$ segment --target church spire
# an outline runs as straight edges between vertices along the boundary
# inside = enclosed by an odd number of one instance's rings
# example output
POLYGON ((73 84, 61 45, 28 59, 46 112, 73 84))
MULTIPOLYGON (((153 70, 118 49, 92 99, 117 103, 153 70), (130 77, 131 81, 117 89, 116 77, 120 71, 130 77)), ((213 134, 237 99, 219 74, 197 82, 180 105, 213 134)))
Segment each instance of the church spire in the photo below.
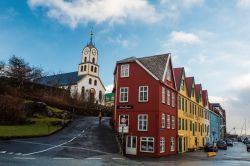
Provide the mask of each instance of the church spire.
POLYGON ((93 26, 91 29, 90 36, 90 40, 89 45, 93 45, 92 39, 93 41, 93 34, 94 36, 93 31, 93 26))

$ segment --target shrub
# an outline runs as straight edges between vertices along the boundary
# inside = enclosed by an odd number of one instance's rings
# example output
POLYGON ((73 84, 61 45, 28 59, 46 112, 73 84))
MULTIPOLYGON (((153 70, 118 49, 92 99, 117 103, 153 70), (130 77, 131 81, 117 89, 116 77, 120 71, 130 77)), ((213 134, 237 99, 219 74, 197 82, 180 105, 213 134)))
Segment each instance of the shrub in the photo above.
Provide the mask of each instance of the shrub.
POLYGON ((11 125, 22 124, 26 122, 26 115, 24 111, 24 105, 22 100, 18 98, 16 98, 9 96, 5 95, 0 95, 0 124, 3 125, 11 125))

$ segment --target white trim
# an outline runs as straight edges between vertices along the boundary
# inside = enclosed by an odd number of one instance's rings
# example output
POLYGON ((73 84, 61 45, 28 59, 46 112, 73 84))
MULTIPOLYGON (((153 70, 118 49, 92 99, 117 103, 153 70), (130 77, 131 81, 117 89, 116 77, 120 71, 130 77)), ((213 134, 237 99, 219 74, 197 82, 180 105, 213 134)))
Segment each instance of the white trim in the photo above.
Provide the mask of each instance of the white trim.
POLYGON ((154 137, 140 137, 140 152, 154 153, 155 149, 155 142, 154 137), (148 143, 148 139, 151 139, 153 140, 153 151, 143 151, 142 149, 142 145, 141 147, 142 143, 142 139, 145 138, 146 138, 148 143))
POLYGON ((168 113, 167 115, 167 122, 166 120, 167 124, 166 127, 168 128, 166 129, 171 129, 171 117, 168 113), (168 122, 168 120, 169 120, 169 121, 168 122))
POLYGON ((120 73, 120 78, 124 78, 129 77, 129 73, 130 69, 129 71, 130 65, 128 64, 121 64, 120 70, 121 68, 120 73), (122 73, 122 67, 124 66, 128 66, 128 75, 127 76, 123 76, 122 73))
POLYGON ((138 102, 148 102, 149 98, 148 100, 149 94, 148 96, 149 90, 149 86, 139 86, 138 97, 138 102), (140 88, 143 87, 147 87, 147 100, 140 100, 140 91, 141 93, 140 88))
POLYGON ((121 103, 127 103, 128 102, 129 94, 129 87, 120 87, 119 101, 121 103), (127 90, 127 100, 125 101, 121 101, 121 90, 122 88, 126 88, 127 90))
POLYGON ((166 142, 165 137, 160 137, 160 153, 164 153, 166 150, 166 142), (163 145, 163 151, 162 148, 162 143, 163 145), (162 140, 163 138, 163 142, 162 140))
POLYGON ((161 116, 161 128, 166 128, 166 113, 162 113, 161 116), (164 117, 164 118, 163 119, 163 117, 164 117), (163 120, 164 120, 164 121, 163 122, 163 120))
POLYGON ((137 60, 136 61, 137 65, 138 64, 146 71, 154 78, 157 80, 159 80, 156 76, 145 67, 142 63, 137 60))
POLYGON ((161 89, 161 103, 165 104, 166 102, 166 88, 162 86, 161 89))
POLYGON ((168 64, 169 64, 169 60, 171 55, 169 53, 168 58, 168 59, 165 67, 163 76, 162 81, 164 82, 167 70, 168 64))
POLYGON ((138 131, 148 131, 148 114, 138 114, 138 116, 137 127, 138 131), (139 121, 140 117, 139 119, 140 116, 146 116, 146 129, 144 130, 145 129, 140 129, 139 126, 139 121))

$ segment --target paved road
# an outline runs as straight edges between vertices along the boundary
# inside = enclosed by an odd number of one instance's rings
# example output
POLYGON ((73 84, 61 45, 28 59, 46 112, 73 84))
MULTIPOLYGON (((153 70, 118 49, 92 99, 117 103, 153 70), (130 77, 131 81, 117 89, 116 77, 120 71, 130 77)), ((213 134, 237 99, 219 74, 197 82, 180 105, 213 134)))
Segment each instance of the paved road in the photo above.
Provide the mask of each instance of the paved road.
POLYGON ((68 127, 56 134, 51 136, 42 138, 24 139, 4 141, 0 141, 0 166, 47 166, 53 165, 68 166, 89 165, 93 166, 106 165, 122 165, 145 166, 162 166, 168 165, 173 166, 177 165, 184 166, 190 166, 188 165, 197 166, 201 165, 208 166, 219 165, 224 166, 233 165, 237 166, 242 165, 250 166, 250 153, 246 152, 245 144, 237 143, 233 147, 229 147, 227 151, 221 150, 218 153, 217 157, 208 158, 206 154, 202 151, 199 151, 166 157, 158 158, 130 158, 123 157, 119 154, 119 150, 113 132, 109 126, 109 118, 105 118, 100 126, 97 117, 77 117, 73 123, 68 127))

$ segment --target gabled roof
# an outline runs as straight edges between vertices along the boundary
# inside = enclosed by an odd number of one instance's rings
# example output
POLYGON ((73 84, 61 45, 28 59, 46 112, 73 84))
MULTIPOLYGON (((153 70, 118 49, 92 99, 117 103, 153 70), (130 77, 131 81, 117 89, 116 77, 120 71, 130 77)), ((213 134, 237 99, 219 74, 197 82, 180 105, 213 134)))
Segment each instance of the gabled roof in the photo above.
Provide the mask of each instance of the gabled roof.
POLYGON ((191 93, 192 87, 194 81, 194 77, 187 77, 185 78, 187 90, 188 92, 188 96, 191 97, 191 93))
POLYGON ((200 93, 202 89, 201 84, 195 84, 195 90, 196 96, 196 100, 199 101, 200 97, 202 97, 200 94, 200 93))
POLYGON ((72 85, 77 84, 77 83, 80 79, 84 77, 85 76, 78 76, 78 72, 69 72, 71 73, 67 73, 54 75, 43 77, 40 79, 39 78, 39 83, 44 85, 53 86, 61 86, 72 85))
POLYGON ((180 68, 174 68, 174 75, 176 82, 177 90, 179 91, 180 90, 180 86, 181 82, 182 74, 184 72, 184 68, 182 67, 180 68))
POLYGON ((204 106, 207 106, 208 100, 208 94, 207 90, 202 90, 202 97, 204 106))
POLYGON ((170 56, 170 54, 160 54, 162 55, 157 55, 146 57, 138 58, 134 57, 130 57, 116 62, 118 63, 116 64, 125 63, 134 62, 138 61, 139 62, 148 70, 159 80, 162 80, 164 75, 165 68, 170 56))

